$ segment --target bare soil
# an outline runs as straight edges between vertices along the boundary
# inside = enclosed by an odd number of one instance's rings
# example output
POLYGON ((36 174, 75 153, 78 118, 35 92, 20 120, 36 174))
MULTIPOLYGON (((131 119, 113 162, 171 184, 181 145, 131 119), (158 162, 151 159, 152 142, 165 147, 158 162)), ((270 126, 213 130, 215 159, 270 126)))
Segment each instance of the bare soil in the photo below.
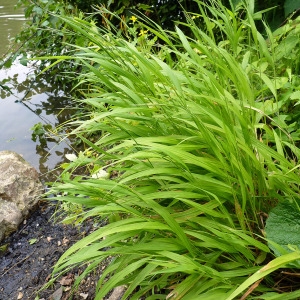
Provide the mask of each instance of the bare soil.
POLYGON ((54 223, 51 218, 55 210, 55 206, 50 204, 46 201, 42 201, 38 209, 20 226, 19 230, 2 242, 0 246, 3 250, 0 254, 0 300, 32 300, 36 299, 53 300, 64 300, 68 299, 79 300, 89 300, 94 299, 95 293, 95 286, 100 274, 100 270, 83 281, 81 285, 71 299, 71 287, 74 280, 81 270, 75 270, 61 278, 49 287, 43 290, 43 286, 49 281, 51 274, 52 268, 55 263, 67 248, 86 235, 95 229, 92 220, 87 221, 79 227, 58 223, 54 223))

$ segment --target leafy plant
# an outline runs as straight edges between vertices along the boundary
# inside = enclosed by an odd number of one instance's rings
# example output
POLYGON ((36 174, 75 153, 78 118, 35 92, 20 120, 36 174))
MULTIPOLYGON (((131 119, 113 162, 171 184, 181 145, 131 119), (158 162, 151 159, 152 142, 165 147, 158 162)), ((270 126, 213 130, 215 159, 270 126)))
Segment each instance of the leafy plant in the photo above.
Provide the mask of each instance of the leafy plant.
POLYGON ((298 206, 293 203, 283 202, 278 205, 271 211, 266 223, 266 234, 269 241, 269 246, 274 252, 278 256, 286 253, 295 251, 299 251, 300 247, 299 223, 300 215, 298 206))
MULTIPOLYGON (((257 16, 250 7, 238 6, 234 12, 213 1, 210 6, 196 0, 200 13, 186 14, 187 21, 171 32, 166 32, 158 24, 144 23, 148 32, 142 43, 136 38, 128 40, 104 28, 92 29, 89 22, 64 16, 59 17, 80 36, 88 42, 88 47, 74 46, 74 54, 41 58, 45 59, 72 60, 78 67, 85 66, 79 78, 85 105, 89 108, 83 121, 73 123, 78 127, 73 132, 90 148, 79 159, 70 163, 75 169, 78 163, 95 166, 89 176, 71 176, 70 167, 66 167, 59 182, 54 183, 50 193, 58 195, 54 199, 84 207, 80 220, 92 217, 107 219, 107 224, 79 241, 64 253, 53 269, 56 277, 77 265, 87 264, 86 270, 77 279, 75 285, 107 259, 113 259, 98 281, 96 299, 103 299, 114 287, 126 284, 127 288, 123 298, 139 299, 143 296, 149 299, 231 299, 243 293, 243 297, 266 299, 285 299, 291 295, 274 293, 270 273, 300 258, 299 250, 271 260, 270 250, 260 229, 259 212, 267 212, 281 200, 299 199, 298 150, 286 128, 281 127, 281 110, 286 104, 278 102, 280 91, 278 87, 283 70, 276 68, 282 61, 274 54, 285 40, 285 35, 280 42, 267 27, 268 41, 257 31, 254 20, 257 16), (93 178, 98 169, 108 170, 109 178, 93 178), (205 32, 195 25, 201 19, 206 27, 205 32), (186 36, 180 28, 185 26, 193 34, 186 36), (155 37, 164 42, 159 45, 151 43, 155 37)), ((292 65, 287 65, 288 80, 291 85, 295 76, 292 72, 292 65)), ((132 24, 125 28, 133 37, 138 33, 132 24)), ((300 295, 297 290, 292 295, 300 295)))
POLYGON ((37 123, 31 128, 32 132, 32 139, 35 143, 36 142, 38 138, 42 147, 45 147, 47 143, 46 134, 52 127, 50 124, 44 124, 40 122, 38 123, 37 123))
MULTIPOLYGON (((66 42, 73 43, 83 46, 83 41, 78 38, 75 33, 70 30, 59 16, 66 15, 79 17, 83 18, 83 14, 78 11, 74 6, 67 4, 63 1, 47 0, 27 1, 29 0, 18 0, 18 5, 24 7, 24 15, 27 20, 21 32, 15 38, 16 50, 12 55, 8 55, 3 65, 8 68, 17 57, 20 59, 20 63, 25 64, 34 56, 41 56, 49 54, 56 55, 69 51, 66 42)), ((69 79, 66 75, 62 76, 63 71, 69 71, 76 72, 74 65, 66 62, 63 64, 57 63, 55 68, 53 68, 46 73, 49 82, 50 77, 53 85, 60 85, 64 90, 69 90, 69 79)), ((35 66, 36 73, 40 73, 48 65, 49 61, 41 61, 41 64, 35 66)), ((87 16, 86 19, 91 20, 87 16)))
MULTIPOLYGON (((77 0, 59 1, 51 0, 47 1, 43 0, 37 0, 33 1, 25 0, 18 0, 18 6, 24 6, 25 17, 28 19, 27 24, 16 38, 16 44, 18 49, 2 63, 6 66, 10 66, 19 54, 23 57, 21 62, 26 63, 29 58, 35 55, 43 56, 49 53, 52 55, 60 55, 71 51, 70 44, 75 44, 82 47, 87 47, 86 40, 84 39, 64 23, 63 19, 57 16, 71 16, 77 18, 88 20, 91 24, 91 28, 104 25, 111 30, 116 30, 123 34, 126 29, 126 25, 122 26, 133 17, 138 17, 144 14, 149 18, 166 30, 174 30, 174 26, 184 22, 185 16, 185 11, 192 13, 198 11, 198 3, 194 1, 187 1, 181 0, 177 1, 169 0, 160 1, 154 0, 149 0, 140 2, 128 0, 116 1, 93 0, 85 1, 77 0), (110 14, 107 9, 111 10, 115 14, 110 14), (97 10, 102 10, 102 13, 98 14, 97 10)), ((259 32, 264 32, 264 22, 262 22, 262 13, 263 11, 264 21, 274 29, 282 25, 290 19, 296 18, 300 7, 299 1, 291 0, 285 0, 283 4, 282 1, 250 1, 252 13, 257 12, 254 17, 255 21, 259 27, 259 32)), ((66 90, 70 89, 69 85, 70 79, 66 72, 80 72, 81 68, 77 69, 75 65, 69 60, 65 61, 64 60, 59 62, 50 70, 46 74, 48 78, 52 78, 55 85, 60 84, 66 90)), ((232 0, 217 1, 232 11, 244 1, 241 0, 232 0)), ((43 60, 42 64, 35 67, 40 70, 44 69, 48 62, 43 60)), ((180 29, 187 35, 191 34, 187 26, 180 29)), ((197 22, 194 20, 200 28, 205 27, 205 23, 197 22)), ((162 41, 156 36, 158 43, 162 41)), ((205 13, 210 13, 208 9, 205 13)))

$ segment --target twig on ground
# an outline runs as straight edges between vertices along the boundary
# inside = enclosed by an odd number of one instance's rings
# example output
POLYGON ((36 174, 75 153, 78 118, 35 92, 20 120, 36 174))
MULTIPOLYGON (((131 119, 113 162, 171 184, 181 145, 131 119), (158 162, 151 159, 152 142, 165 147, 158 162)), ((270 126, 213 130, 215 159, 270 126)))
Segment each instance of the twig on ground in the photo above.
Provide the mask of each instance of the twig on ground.
POLYGON ((36 251, 34 249, 34 251, 30 253, 30 254, 20 261, 17 262, 2 274, 1 277, 2 277, 17 265, 24 262, 26 260, 36 251))

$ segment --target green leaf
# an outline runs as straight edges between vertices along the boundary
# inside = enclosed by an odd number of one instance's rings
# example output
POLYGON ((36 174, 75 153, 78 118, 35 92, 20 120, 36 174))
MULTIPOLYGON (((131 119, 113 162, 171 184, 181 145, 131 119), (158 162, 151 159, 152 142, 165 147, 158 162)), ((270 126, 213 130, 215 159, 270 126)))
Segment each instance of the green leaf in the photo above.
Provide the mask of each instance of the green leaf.
POLYGON ((19 62, 24 66, 27 66, 28 60, 26 56, 24 55, 20 58, 19 62))
POLYGON ((32 11, 37 13, 37 15, 42 15, 43 13, 43 9, 37 6, 35 6, 32 11))
POLYGON ((255 273, 239 286, 230 296, 225 299, 228 300, 232 300, 234 299, 242 292, 247 288, 260 279, 277 270, 277 269, 285 267, 287 264, 296 260, 300 259, 300 253, 298 250, 297 252, 289 253, 275 259, 271 261, 266 265, 258 271, 255 273))
POLYGON ((292 92, 290 96, 290 99, 293 100, 300 100, 300 91, 294 91, 296 92, 292 92))
POLYGON ((34 238, 29 240, 29 244, 31 245, 35 244, 38 240, 37 238, 34 238))
POLYGON ((275 49, 275 59, 278 61, 284 57, 289 58, 291 55, 293 50, 298 46, 299 42, 299 37, 296 35, 288 35, 287 38, 283 39, 283 40, 275 49))
POLYGON ((287 250, 284 252, 290 252, 297 249, 300 249, 300 213, 299 208, 296 204, 285 201, 287 202, 280 202, 276 207, 272 209, 267 220, 265 229, 267 237, 269 241, 269 246, 274 252, 276 256, 280 256, 282 253, 282 249, 287 250), (277 243, 280 247, 276 246, 277 243))
POLYGON ((11 90, 8 86, 4 85, 3 86, 0 82, 0 88, 2 88, 2 89, 11 93, 11 90))
POLYGON ((255 75, 259 76, 269 89, 272 93, 274 96, 276 100, 277 97, 277 93, 276 88, 274 84, 274 80, 273 82, 266 74, 262 73, 258 73, 255 75))
POLYGON ((7 243, 0 246, 0 254, 5 253, 7 250, 9 246, 9 244, 7 243))
POLYGON ((300 8, 300 0, 285 0, 284 3, 284 7, 285 17, 286 17, 295 10, 300 8))

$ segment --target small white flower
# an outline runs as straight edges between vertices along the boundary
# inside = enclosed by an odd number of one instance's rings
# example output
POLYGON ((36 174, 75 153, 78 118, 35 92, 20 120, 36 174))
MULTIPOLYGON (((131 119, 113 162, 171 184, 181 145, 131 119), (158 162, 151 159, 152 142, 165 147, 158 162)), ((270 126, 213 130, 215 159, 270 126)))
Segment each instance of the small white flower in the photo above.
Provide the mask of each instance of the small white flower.
POLYGON ((73 162, 76 161, 78 157, 74 154, 66 154, 65 156, 68 160, 73 162))
POLYGON ((101 169, 96 173, 91 175, 93 176, 90 177, 100 179, 102 179, 100 178, 107 179, 109 178, 109 173, 102 169, 101 169))

